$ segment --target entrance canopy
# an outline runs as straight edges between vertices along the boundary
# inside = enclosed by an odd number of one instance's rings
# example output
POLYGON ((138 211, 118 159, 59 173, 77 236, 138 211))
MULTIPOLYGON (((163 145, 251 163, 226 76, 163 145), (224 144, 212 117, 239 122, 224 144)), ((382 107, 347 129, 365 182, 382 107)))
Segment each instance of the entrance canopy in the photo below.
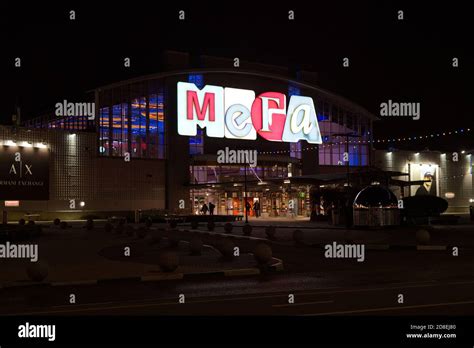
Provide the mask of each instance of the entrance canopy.
POLYGON ((393 177, 406 176, 410 174, 396 171, 383 171, 376 168, 365 168, 362 170, 354 171, 349 173, 345 172, 327 173, 323 173, 306 175, 259 179, 249 176, 246 182, 242 180, 187 184, 186 186, 195 189, 203 189, 207 188, 220 189, 231 191, 241 191, 246 183, 248 191, 261 191, 269 189, 279 190, 284 184, 286 187, 293 186, 316 186, 347 183, 348 178, 351 185, 363 185, 364 182, 370 182, 377 181, 388 186, 398 186, 403 187, 423 184, 425 180, 409 181, 397 179, 393 177))

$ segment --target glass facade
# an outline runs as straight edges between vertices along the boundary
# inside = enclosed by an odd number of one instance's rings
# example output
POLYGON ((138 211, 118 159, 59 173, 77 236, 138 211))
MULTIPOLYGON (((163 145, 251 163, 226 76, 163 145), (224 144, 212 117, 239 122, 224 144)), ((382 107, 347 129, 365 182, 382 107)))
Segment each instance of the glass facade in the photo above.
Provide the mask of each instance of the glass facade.
MULTIPOLYGON (((141 158, 164 159, 166 155, 167 134, 166 133, 164 109, 165 100, 164 85, 166 79, 157 78, 136 83, 124 84, 99 92, 99 113, 97 122, 98 130, 98 152, 100 156, 122 157, 129 153, 132 158, 141 158)), ((314 101, 323 140, 322 144, 307 149, 304 141, 288 144, 288 153, 291 158, 302 160, 304 150, 315 150, 319 166, 345 166, 344 155, 348 151, 350 166, 369 166, 370 162, 371 119, 361 112, 356 111, 346 102, 339 102, 339 98, 320 93, 292 82, 277 83, 268 77, 268 81, 260 80, 259 85, 268 86, 262 90, 254 89, 257 95, 275 85, 274 90, 279 91, 283 85, 289 97, 296 95, 310 95, 314 101)), ((94 122, 84 117, 69 117, 67 118, 38 118, 34 120, 37 129, 43 127, 76 130, 88 130, 94 122)), ((182 75, 173 79, 177 81, 185 79, 202 89, 207 84, 218 84, 215 80, 226 81, 225 74, 220 79, 216 73, 207 75, 196 73, 182 75)), ((205 130, 198 128, 196 137, 189 137, 189 155, 205 155, 205 130)), ((244 86, 234 85, 241 88, 251 88, 252 82, 245 83, 246 77, 239 77, 244 86)))
MULTIPOLYGON (((159 200, 163 206, 173 207, 178 197, 189 197, 195 208, 207 201, 213 201, 222 213, 241 214, 244 206, 243 183, 246 174, 249 183, 247 199, 260 200, 262 211, 272 215, 285 214, 289 211, 288 202, 290 198, 298 202, 298 212, 307 212, 309 194, 299 195, 310 190, 303 176, 330 173, 345 172, 344 168, 334 168, 345 165, 344 152, 349 152, 349 166, 370 166, 372 116, 363 109, 343 98, 320 89, 295 82, 262 74, 245 74, 219 71, 202 74, 184 71, 136 79, 100 88, 95 91, 96 117, 93 121, 78 117, 41 119, 36 121, 44 128, 57 128, 75 130, 92 130, 96 132, 91 138, 90 147, 97 147, 98 156, 121 159, 129 154, 134 159, 168 160, 154 162, 136 161, 142 165, 141 170, 130 170, 129 180, 136 179, 143 186, 141 196, 151 200, 159 200), (197 136, 184 137, 177 134, 176 86, 179 81, 193 82, 199 89, 209 85, 253 90, 256 95, 270 91, 286 93, 288 102, 291 96, 308 96, 313 99, 323 140, 322 144, 308 144, 305 140, 295 143, 273 142, 259 138, 255 141, 206 137, 206 130, 197 127, 197 136), (223 165, 216 162, 215 153, 223 148, 257 150, 259 154, 257 167, 245 170, 242 165, 223 165)), ((119 168, 122 161, 105 161, 97 162, 103 164, 102 172, 110 170, 115 181, 98 182, 97 186, 106 187, 111 192, 110 199, 120 190, 120 181, 125 174, 119 168)), ((136 186, 135 182, 130 184, 130 190, 136 186)), ((99 170, 97 177, 102 176, 99 170)))
MULTIPOLYGON (((139 158, 162 159, 166 158, 166 139, 164 109, 164 93, 162 87, 148 88, 148 93, 141 93, 138 95, 130 93, 120 93, 120 100, 107 106, 108 102, 102 103, 99 112, 99 155, 117 157, 124 157, 128 152, 132 158, 139 158)), ((103 99, 116 100, 114 90, 105 95, 103 99)), ((140 90, 147 89, 140 85, 140 90)))
POLYGON ((321 100, 316 102, 316 106, 321 133, 323 137, 323 144, 319 145, 319 165, 346 165, 344 158, 344 153, 348 152, 350 166, 369 166, 369 161, 370 133, 371 125, 370 120, 333 103, 321 100), (344 134, 351 134, 347 136, 344 134))
POLYGON ((32 119, 25 122, 25 127, 36 128, 57 129, 61 129, 75 131, 95 131, 95 120, 90 119, 86 116, 74 116, 58 117, 54 115, 46 115, 32 119))
MULTIPOLYGON (((244 181, 245 175, 243 166, 207 165, 190 165, 190 173, 191 183, 195 184, 212 183, 239 182, 244 181)), ((261 166, 251 167, 247 166, 247 180, 262 180, 276 178, 286 178, 288 175, 288 165, 263 165, 261 166)), ((297 175, 301 174, 297 171, 292 173, 293 175, 297 175)))
MULTIPOLYGON (((187 81, 195 84, 198 88, 202 88, 207 84, 253 89, 257 95, 267 90, 281 91, 283 86, 289 98, 294 95, 305 95, 313 98, 323 141, 321 145, 310 145, 303 141, 287 144, 286 151, 282 151, 281 145, 273 154, 280 154, 303 162, 303 152, 308 151, 308 156, 304 155, 305 160, 314 156, 319 166, 346 166, 345 155, 347 151, 349 166, 370 166, 371 118, 362 110, 341 98, 291 82, 274 81, 272 78, 255 80, 251 77, 240 76, 232 81, 233 76, 222 73, 209 74, 192 73, 170 78, 170 88, 175 88, 177 81, 187 81)), ((112 88, 101 93, 99 100, 99 154, 104 156, 123 157, 128 151, 133 158, 146 158, 165 159, 167 138, 164 114, 165 95, 164 86, 168 78, 158 78, 112 88)), ((188 137, 188 156, 204 155, 208 152, 214 153, 212 146, 208 149, 206 143, 205 129, 197 128, 197 136, 188 137)), ((261 146, 255 143, 257 149, 261 146)), ((295 171, 299 165, 294 165, 295 171)), ((176 136, 175 132, 169 136, 176 136)), ((170 92, 174 99, 175 94, 170 92)))

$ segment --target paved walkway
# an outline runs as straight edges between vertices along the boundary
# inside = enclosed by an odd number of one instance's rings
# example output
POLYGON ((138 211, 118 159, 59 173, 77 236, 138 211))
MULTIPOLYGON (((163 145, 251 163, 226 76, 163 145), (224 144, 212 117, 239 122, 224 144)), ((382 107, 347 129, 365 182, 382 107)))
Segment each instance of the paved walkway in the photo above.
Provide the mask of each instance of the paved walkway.
MULTIPOLYGON (((417 245, 416 236, 416 232, 421 229, 429 228, 431 237, 430 244, 438 245, 474 247, 474 225, 465 224, 457 225, 436 225, 428 227, 419 226, 386 228, 387 229, 347 229, 340 226, 336 227, 322 223, 298 222, 253 220, 248 223, 253 227, 251 236, 254 237, 267 239, 268 238, 265 232, 265 226, 271 225, 276 227, 276 241, 285 242, 293 242, 293 230, 300 229, 303 233, 303 239, 305 243, 312 244, 330 243, 334 241, 341 242, 347 241, 356 243, 377 244, 404 245, 413 246, 417 245)), ((232 234, 243 235, 242 229, 244 222, 238 222, 233 224, 234 226, 232 234)), ((217 224, 214 232, 224 233, 223 224, 217 224)), ((201 223, 199 229, 202 230, 207 230, 207 224, 201 223)), ((189 224, 182 224, 179 228, 189 229, 191 228, 189 224)))
MULTIPOLYGON (((56 227, 44 228, 44 235, 37 240, 17 242, 14 244, 29 244, 38 243, 39 261, 47 264, 49 272, 46 282, 63 282, 121 278, 154 275, 162 274, 157 263, 158 259, 156 246, 149 246, 149 239, 138 241, 134 237, 118 236, 106 233, 99 227, 89 232, 81 227, 70 228, 63 230, 56 227), (138 245, 146 254, 141 257, 131 257, 129 262, 125 257, 117 258, 100 256, 101 252, 104 248, 116 248, 118 244, 122 253, 124 245, 130 245, 132 255, 138 245)), ((180 250, 180 266, 175 272, 182 273, 212 272, 212 271, 254 267, 255 263, 251 255, 244 255, 234 262, 219 262, 220 254, 214 250, 207 250, 203 256, 189 256, 189 251, 181 245, 180 250)), ((6 285, 14 283, 30 283, 25 269, 33 263, 25 259, 0 259, 0 285, 6 285)))

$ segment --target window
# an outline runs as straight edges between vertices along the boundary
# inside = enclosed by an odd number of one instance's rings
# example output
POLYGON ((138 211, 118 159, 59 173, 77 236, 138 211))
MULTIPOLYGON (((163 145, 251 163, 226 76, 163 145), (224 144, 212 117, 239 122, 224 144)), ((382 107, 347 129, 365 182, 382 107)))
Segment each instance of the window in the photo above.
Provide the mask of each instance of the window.
POLYGON ((123 157, 126 153, 135 158, 155 158, 163 159, 166 155, 165 119, 164 110, 164 95, 162 87, 157 80, 156 83, 143 85, 124 86, 119 90, 113 90, 102 92, 98 99, 105 104, 99 110, 99 154, 103 156, 110 156, 123 157))
POLYGON ((106 107, 100 109, 100 116, 99 124, 100 122, 99 139, 99 153, 104 155, 108 155, 109 153, 109 109, 110 108, 106 107))
POLYGON ((149 156, 152 158, 161 158, 161 159, 165 157, 165 143, 164 114, 163 109, 164 101, 164 97, 163 92, 159 94, 151 94, 149 98, 149 146, 150 152, 149 156))
POLYGON ((290 157, 301 159, 302 157, 302 150, 301 141, 299 141, 295 143, 290 143, 290 157))
POLYGON ((143 97, 139 98, 132 99, 131 125, 132 131, 131 137, 132 139, 131 156, 134 157, 146 157, 147 150, 146 137, 146 99, 143 97))
POLYGON ((109 154, 112 156, 124 156, 127 151, 128 153, 128 119, 127 115, 128 105, 126 104, 117 104, 112 107, 112 146, 111 150, 109 154))

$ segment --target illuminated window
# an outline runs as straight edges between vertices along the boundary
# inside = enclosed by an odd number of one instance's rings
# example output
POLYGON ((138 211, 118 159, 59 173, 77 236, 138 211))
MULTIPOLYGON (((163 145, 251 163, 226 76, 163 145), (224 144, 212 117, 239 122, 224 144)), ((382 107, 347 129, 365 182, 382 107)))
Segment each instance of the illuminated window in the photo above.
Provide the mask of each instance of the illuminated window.
POLYGON ((164 97, 163 92, 159 94, 151 94, 149 98, 149 144, 150 154, 149 154, 151 158, 165 158, 165 140, 164 117, 164 97))
POLYGON ((127 115, 128 105, 123 103, 112 106, 112 147, 110 153, 111 156, 123 156, 128 150, 128 128, 127 115))
POLYGON ((99 144, 100 153, 104 155, 108 155, 109 153, 109 109, 110 108, 106 107, 100 109, 100 121, 99 144))
POLYGON ((102 156, 112 156, 123 157, 128 152, 133 158, 158 158, 163 159, 166 155, 166 144, 164 110, 164 98, 163 89, 159 86, 154 88, 153 92, 147 93, 149 89, 139 86, 129 93, 135 95, 132 98, 128 93, 120 92, 116 90, 106 93, 99 98, 105 105, 99 109, 99 154, 102 156), (116 104, 107 104, 112 101, 116 104))
POLYGON ((131 133, 132 143, 132 149, 131 157, 146 157, 147 150, 146 135, 146 100, 145 96, 140 98, 136 98, 132 100, 131 125, 132 135, 131 133))

